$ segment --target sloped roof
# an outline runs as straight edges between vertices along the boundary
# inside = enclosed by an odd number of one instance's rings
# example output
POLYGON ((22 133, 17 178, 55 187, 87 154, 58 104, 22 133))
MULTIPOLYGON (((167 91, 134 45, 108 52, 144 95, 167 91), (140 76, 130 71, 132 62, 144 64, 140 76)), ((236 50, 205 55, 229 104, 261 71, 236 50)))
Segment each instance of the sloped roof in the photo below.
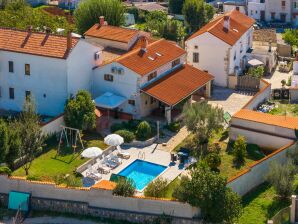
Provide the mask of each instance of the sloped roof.
MULTIPOLYGON (((40 33, 34 32, 30 33, 27 31, 8 28, 0 28, 0 50, 29 54, 49 57, 65 59, 69 56, 69 52, 67 49, 67 37, 59 35, 40 33)), ((72 49, 75 47, 79 40, 79 38, 72 37, 72 49)))
POLYGON ((273 115, 266 113, 258 112, 246 109, 242 109, 236 113, 233 117, 234 118, 242 119, 265 124, 272 125, 285 128, 292 129, 298 129, 298 118, 296 117, 283 116, 277 115, 273 115))
POLYGON ((110 40, 119 42, 128 43, 139 33, 139 31, 134 29, 119 27, 108 25, 104 25, 100 26, 99 24, 95 24, 87 31, 86 31, 84 35, 87 36, 100 38, 110 40))
POLYGON ((164 39, 160 39, 150 44, 148 44, 146 52, 142 51, 140 47, 135 49, 120 57, 115 60, 117 62, 143 76, 151 72, 165 64, 178 58, 186 53, 185 50, 180 47, 175 43, 168 41, 164 39))
POLYGON ((208 73, 200 70, 189 65, 185 64, 171 73, 165 76, 153 83, 143 88, 142 91, 155 98, 169 105, 173 106, 175 105, 187 97, 210 81, 214 79, 214 77, 208 73))
POLYGON ((221 16, 219 16, 204 26, 199 30, 191 35, 187 40, 190 40, 198 36, 207 32, 208 32, 218 38, 230 45, 234 45, 242 36, 255 22, 255 20, 243 14, 237 10, 233 10, 233 11, 227 13, 221 16), (225 30, 224 27, 224 17, 229 15, 230 19, 230 26, 229 30, 225 30))

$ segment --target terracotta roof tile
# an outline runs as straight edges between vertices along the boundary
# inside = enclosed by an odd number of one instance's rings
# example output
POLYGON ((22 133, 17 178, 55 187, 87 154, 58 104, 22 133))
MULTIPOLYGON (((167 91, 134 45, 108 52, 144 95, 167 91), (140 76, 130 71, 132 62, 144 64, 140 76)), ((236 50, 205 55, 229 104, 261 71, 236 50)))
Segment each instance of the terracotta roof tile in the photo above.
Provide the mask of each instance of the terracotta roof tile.
POLYGON ((92 186, 92 188, 97 189, 113 190, 116 186, 116 184, 117 183, 106 180, 101 180, 101 181, 92 186))
POLYGON ((204 72, 189 65, 185 64, 176 70, 153 83, 148 86, 144 87, 142 91, 155 98, 169 105, 175 105, 198 89, 203 86, 208 82, 214 79, 214 77, 208 73, 204 72))
POLYGON ((204 33, 208 32, 213 35, 230 45, 234 45, 241 37, 255 22, 255 20, 243 14, 236 10, 232 10, 234 11, 229 12, 224 15, 218 17, 213 20, 204 26, 199 30, 191 35, 188 39, 189 40, 194 38, 204 33), (230 18, 230 29, 227 31, 224 30, 224 16, 229 16, 230 18))
MULTIPOLYGON (((42 56, 58 58, 66 59, 70 53, 67 50, 67 37, 59 35, 40 33, 32 32, 30 36, 27 31, 7 28, 0 28, 0 50, 9 51, 42 56)), ((72 37, 72 48, 75 47, 79 40, 80 39, 72 37)))
POLYGON ((106 39, 119 42, 128 43, 137 35, 140 31, 133 29, 126 28, 113 26, 107 25, 100 26, 99 24, 95 24, 87 31, 86 31, 84 35, 86 36, 95 37, 99 38, 106 39))
POLYGON ((143 76, 151 72, 165 64, 176 59, 185 54, 186 54, 185 50, 180 47, 174 43, 163 39, 161 39, 149 44, 148 44, 146 53, 139 48, 133 50, 126 54, 116 59, 115 61, 130 69, 143 76), (160 56, 156 55, 159 54, 160 56))
POLYGON ((236 113, 233 117, 234 118, 242 119, 265 124, 272 125, 285 128, 292 129, 298 129, 298 118, 285 116, 267 114, 267 113, 258 112, 246 109, 242 109, 236 113))

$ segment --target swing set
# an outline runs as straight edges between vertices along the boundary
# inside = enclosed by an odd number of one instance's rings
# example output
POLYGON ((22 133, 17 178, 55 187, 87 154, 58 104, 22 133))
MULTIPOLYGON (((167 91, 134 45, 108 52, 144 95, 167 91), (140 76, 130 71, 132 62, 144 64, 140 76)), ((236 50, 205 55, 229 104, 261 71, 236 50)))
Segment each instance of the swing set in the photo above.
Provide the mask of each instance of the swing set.
POLYGON ((61 126, 62 130, 60 135, 58 148, 57 153, 58 156, 60 152, 61 143, 62 144, 63 144, 65 139, 66 145, 68 147, 72 147, 73 149, 73 153, 75 153, 77 146, 77 142, 78 140, 81 145, 81 146, 84 151, 84 148, 80 133, 79 129, 71 128, 72 127, 61 126))

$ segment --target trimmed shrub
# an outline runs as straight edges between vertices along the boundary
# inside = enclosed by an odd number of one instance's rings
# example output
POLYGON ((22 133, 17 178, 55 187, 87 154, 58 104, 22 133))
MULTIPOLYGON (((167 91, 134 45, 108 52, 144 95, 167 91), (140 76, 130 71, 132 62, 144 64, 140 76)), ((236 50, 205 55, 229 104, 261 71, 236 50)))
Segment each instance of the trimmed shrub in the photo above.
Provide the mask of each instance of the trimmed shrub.
POLYGON ((5 174, 9 176, 13 173, 12 172, 10 168, 5 166, 1 167, 0 168, 0 175, 4 175, 5 174))
POLYGON ((119 130, 123 129, 123 124, 117 123, 113 124, 110 128, 111 132, 113 133, 119 130))
POLYGON ((174 122, 170 123, 167 127, 167 129, 173 132, 178 132, 179 131, 181 127, 180 122, 174 122))
POLYGON ((234 141, 233 150, 234 162, 241 164, 245 162, 245 159, 247 155, 247 151, 246 150, 247 146, 246 141, 244 137, 239 135, 235 142, 234 141))
POLYGON ((206 160, 206 161, 208 165, 211 170, 217 170, 218 168, 221 164, 221 159, 219 154, 215 153, 211 153, 207 155, 206 160))
POLYGON ((165 179, 161 178, 157 178, 156 180, 150 183, 147 187, 144 192, 144 195, 148 197, 153 197, 158 198, 165 197, 166 195, 166 190, 168 183, 169 182, 165 179))
POLYGON ((151 130, 152 132, 150 124, 146 121, 142 121, 138 126, 137 128, 136 135, 139 140, 146 140, 150 138, 151 136, 151 130))
POLYGON ((133 196, 135 191, 135 187, 134 183, 131 179, 121 178, 120 178, 117 183, 116 187, 114 188, 113 193, 115 195, 127 197, 133 196))
POLYGON ((135 138, 135 137, 134 133, 131 132, 127 130, 119 130, 114 133, 117 134, 121 136, 122 137, 123 137, 125 143, 129 143, 133 141, 135 138))

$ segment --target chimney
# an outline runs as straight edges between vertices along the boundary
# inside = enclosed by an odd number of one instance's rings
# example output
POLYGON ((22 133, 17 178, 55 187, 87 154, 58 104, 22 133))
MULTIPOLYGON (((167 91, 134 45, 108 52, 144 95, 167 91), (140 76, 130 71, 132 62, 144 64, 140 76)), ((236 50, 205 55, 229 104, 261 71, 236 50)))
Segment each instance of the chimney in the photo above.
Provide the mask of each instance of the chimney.
POLYGON ((104 16, 100 16, 99 19, 99 23, 100 27, 105 25, 105 23, 104 16))
POLYGON ((33 26, 28 26, 27 30, 29 35, 31 35, 33 30, 33 26))
POLYGON ((225 32, 228 32, 230 28, 230 16, 224 16, 224 28, 225 32))
POLYGON ((67 36, 67 51, 69 52, 71 50, 72 46, 72 32, 70 31, 68 31, 67 36))
POLYGON ((46 27, 45 31, 47 35, 51 34, 51 29, 52 28, 46 27))
POLYGON ((141 51, 146 52, 147 52, 148 40, 146 36, 142 36, 140 37, 141 51))

